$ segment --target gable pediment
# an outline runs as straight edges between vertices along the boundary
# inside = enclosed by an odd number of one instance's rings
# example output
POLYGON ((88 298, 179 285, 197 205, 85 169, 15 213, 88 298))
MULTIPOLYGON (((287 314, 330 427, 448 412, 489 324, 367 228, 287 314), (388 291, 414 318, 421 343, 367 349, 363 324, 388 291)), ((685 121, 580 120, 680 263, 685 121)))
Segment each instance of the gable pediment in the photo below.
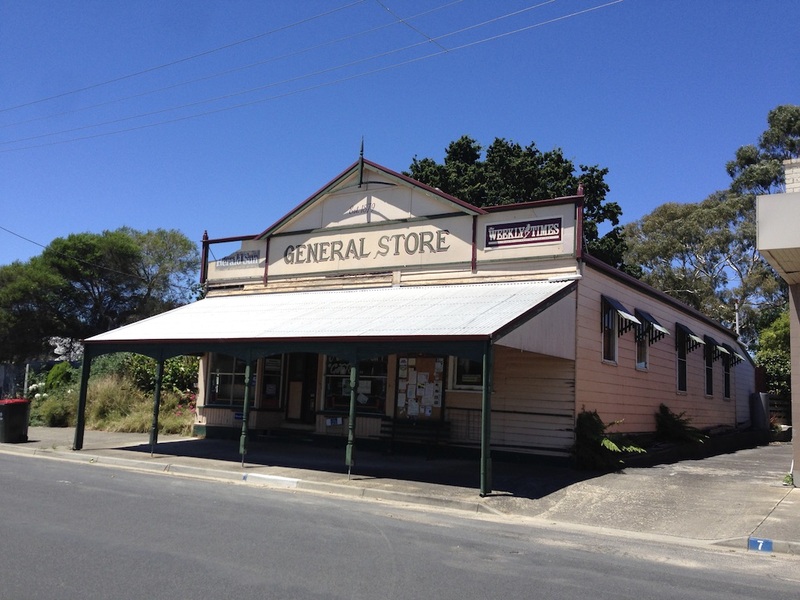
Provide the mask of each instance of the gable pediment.
POLYGON ((262 234, 260 238, 279 235, 328 229, 347 229, 368 226, 372 227, 393 222, 405 222, 447 215, 470 215, 481 214, 482 210, 457 200, 437 190, 423 186, 406 177, 364 160, 363 166, 358 162, 304 202, 262 234))

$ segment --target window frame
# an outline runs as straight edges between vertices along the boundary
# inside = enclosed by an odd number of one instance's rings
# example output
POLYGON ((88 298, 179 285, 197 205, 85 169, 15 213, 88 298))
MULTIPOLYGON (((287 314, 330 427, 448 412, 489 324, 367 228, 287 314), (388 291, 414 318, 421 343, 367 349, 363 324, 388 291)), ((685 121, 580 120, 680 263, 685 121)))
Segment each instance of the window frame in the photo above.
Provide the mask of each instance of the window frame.
POLYGON ((732 360, 730 354, 726 355, 723 355, 722 359, 723 363, 723 398, 727 400, 731 399, 731 366, 732 360))
POLYGON ((453 390, 472 391, 481 391, 483 388, 483 365, 482 361, 476 361, 465 357, 451 356, 449 362, 449 375, 448 377, 449 389, 453 390), (477 376, 477 383, 465 383, 462 376, 464 364, 470 365, 469 376, 477 376), (477 368, 477 373, 471 372, 477 368))
POLYGON ((245 382, 247 362, 241 358, 223 353, 211 352, 209 356, 209 366, 206 379, 206 397, 205 406, 220 408, 244 408, 244 392, 248 384, 252 386, 254 377, 251 371, 251 382, 245 382), (220 400, 220 385, 229 387, 225 400, 220 400), (215 370, 215 365, 224 357, 229 364, 224 364, 215 370), (220 377, 229 378, 229 382, 220 383, 220 377), (241 389, 241 396, 236 392, 241 389))
POLYGON ((676 388, 678 393, 688 393, 688 332, 680 327, 676 327, 676 388))
POLYGON ((604 363, 617 364, 618 352, 619 322, 618 324, 619 317, 617 309, 604 297, 601 300, 601 323, 602 359, 604 363))
POLYGON ((708 397, 713 397, 714 393, 714 383, 713 378, 714 374, 713 370, 714 356, 714 348, 711 344, 707 342, 704 348, 704 363, 705 381, 705 395, 708 397))
POLYGON ((647 333, 647 327, 644 325, 637 326, 636 345, 636 370, 645 371, 649 370, 649 349, 650 345, 647 333))
MULTIPOLYGON (((358 361, 358 388, 357 397, 363 395, 367 398, 365 402, 356 404, 357 414, 385 414, 388 391, 388 375, 389 355, 384 355, 379 357, 358 361), (369 396, 360 390, 364 389, 369 381, 370 391, 369 396)), ((350 399, 349 386, 351 363, 344 359, 331 355, 325 355, 324 360, 323 387, 323 410, 328 413, 335 412, 343 412, 349 410, 350 399)))
POLYGON ((706 342, 692 331, 685 325, 676 322, 676 370, 677 376, 676 386, 679 393, 688 393, 688 355, 700 346, 706 346, 706 342), (681 387, 681 379, 683 379, 683 390, 681 387))

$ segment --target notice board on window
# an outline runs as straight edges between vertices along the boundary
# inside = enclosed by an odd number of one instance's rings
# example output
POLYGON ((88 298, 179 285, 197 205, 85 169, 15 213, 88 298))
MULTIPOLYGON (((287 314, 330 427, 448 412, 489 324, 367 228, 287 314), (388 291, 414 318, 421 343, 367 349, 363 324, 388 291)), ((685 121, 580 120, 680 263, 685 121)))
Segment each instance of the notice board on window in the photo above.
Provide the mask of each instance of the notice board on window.
POLYGON ((445 357, 406 355, 399 355, 397 369, 397 388, 395 412, 396 418, 441 420, 442 415, 445 374, 445 357))

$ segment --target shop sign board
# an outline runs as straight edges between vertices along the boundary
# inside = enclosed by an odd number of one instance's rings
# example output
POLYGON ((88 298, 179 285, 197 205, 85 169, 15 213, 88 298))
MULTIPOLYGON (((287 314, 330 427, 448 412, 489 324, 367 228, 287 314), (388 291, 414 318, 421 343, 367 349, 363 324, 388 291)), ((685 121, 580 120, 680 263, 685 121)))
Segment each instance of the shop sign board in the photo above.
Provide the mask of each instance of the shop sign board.
POLYGON ((486 235, 485 244, 487 248, 493 248, 506 246, 558 242, 562 240, 562 220, 560 216, 552 218, 520 221, 509 223, 502 223, 490 224, 486 226, 486 235))
POLYGON ((468 262, 471 258, 471 219, 442 219, 431 222, 403 224, 402 229, 396 226, 371 228, 344 232, 326 232, 283 236, 272 238, 270 245, 270 276, 307 274, 343 270, 369 270, 397 268, 418 265, 450 264, 460 262, 468 262))
POLYGON ((249 268, 254 266, 258 266, 260 259, 260 250, 248 250, 246 251, 238 251, 216 261, 215 265, 217 269, 236 269, 249 268))

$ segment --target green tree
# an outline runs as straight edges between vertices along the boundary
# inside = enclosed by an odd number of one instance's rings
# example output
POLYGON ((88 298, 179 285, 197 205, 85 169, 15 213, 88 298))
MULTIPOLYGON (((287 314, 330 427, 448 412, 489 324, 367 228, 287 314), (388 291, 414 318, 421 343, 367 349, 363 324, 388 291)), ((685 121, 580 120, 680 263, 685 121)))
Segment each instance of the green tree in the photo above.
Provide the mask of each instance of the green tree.
POLYGON ((769 392, 781 398, 789 398, 791 394, 791 378, 790 333, 789 316, 788 311, 783 311, 775 320, 760 332, 758 343, 758 349, 755 356, 757 364, 764 368, 769 392))
POLYGON ((681 204, 669 203, 657 208, 640 220, 625 227, 624 236, 627 248, 625 259, 628 263, 641 265, 641 278, 656 287, 738 330, 750 349, 755 348, 760 331, 786 310, 787 293, 786 286, 756 251, 755 195, 784 190, 783 160, 800 156, 800 106, 782 105, 768 113, 768 128, 760 136, 757 144, 740 147, 726 167, 732 179, 730 189, 712 194, 703 202, 681 204))
MULTIPOLYGON (((767 117, 767 129, 760 135, 757 143, 740 147, 736 152, 733 160, 727 163, 726 168, 732 179, 731 190, 751 198, 754 207, 755 195, 776 193, 785 191, 784 160, 800 157, 800 105, 781 105, 770 111, 767 117)), ((758 338, 756 362, 765 369, 769 388, 772 393, 789 396, 790 390, 789 367, 788 296, 781 280, 783 305, 781 312, 770 311, 760 314, 760 323, 763 330, 758 338)), ((751 238, 755 244, 755 220, 753 207, 751 238)), ((777 275, 773 274, 775 280, 779 280, 777 275)), ((771 267, 765 266, 771 273, 771 267)))
POLYGON ((757 143, 740 147, 735 154, 735 158, 727 163, 726 168, 732 179, 731 190, 741 194, 766 194, 784 191, 785 182, 782 162, 787 159, 800 157, 800 105, 781 105, 770 111, 767 118, 768 129, 761 134, 757 143))
POLYGON ((757 338, 759 330, 779 313, 785 303, 785 290, 773 271, 757 252, 755 242, 755 213, 752 195, 743 196, 728 192, 718 192, 699 203, 665 203, 641 219, 625 226, 627 251, 625 261, 641 266, 641 279, 653 286, 737 330, 744 341, 752 345, 757 338))
POLYGON ((15 362, 28 358, 40 356, 46 347, 47 331, 57 329, 55 315, 43 308, 47 306, 52 290, 58 286, 58 277, 50 271, 42 267, 41 261, 32 260, 28 263, 15 262, 10 265, 0 267, 0 360, 15 362))
POLYGON ((474 139, 465 135, 447 145, 443 162, 438 164, 433 158, 413 158, 407 175, 419 181, 478 207, 501 205, 567 196, 576 194, 580 184, 584 187, 584 242, 586 251, 614 266, 623 268, 624 241, 619 223, 622 211, 618 203, 605 201, 609 188, 605 180, 608 170, 597 166, 580 165, 577 169, 572 161, 564 157, 562 149, 557 148, 543 153, 532 143, 524 147, 512 141, 497 137, 487 148, 483 159, 483 147, 474 139), (600 236, 600 225, 608 223, 612 229, 604 235, 600 236))
POLYGON ((196 298, 200 291, 197 274, 200 262, 196 244, 179 231, 160 229, 143 232, 123 227, 120 231, 128 234, 140 250, 138 260, 132 266, 142 283, 142 307, 155 303, 149 312, 157 312, 187 303, 196 298))
POLYGON ((17 262, 0 268, 0 359, 16 361, 45 356, 49 353, 49 340, 55 337, 79 340, 130 322, 144 318, 189 301, 193 292, 189 285, 190 278, 195 278, 200 259, 195 245, 179 232, 162 230, 139 232, 126 227, 100 234, 82 233, 53 240, 40 255, 25 263, 17 262))

